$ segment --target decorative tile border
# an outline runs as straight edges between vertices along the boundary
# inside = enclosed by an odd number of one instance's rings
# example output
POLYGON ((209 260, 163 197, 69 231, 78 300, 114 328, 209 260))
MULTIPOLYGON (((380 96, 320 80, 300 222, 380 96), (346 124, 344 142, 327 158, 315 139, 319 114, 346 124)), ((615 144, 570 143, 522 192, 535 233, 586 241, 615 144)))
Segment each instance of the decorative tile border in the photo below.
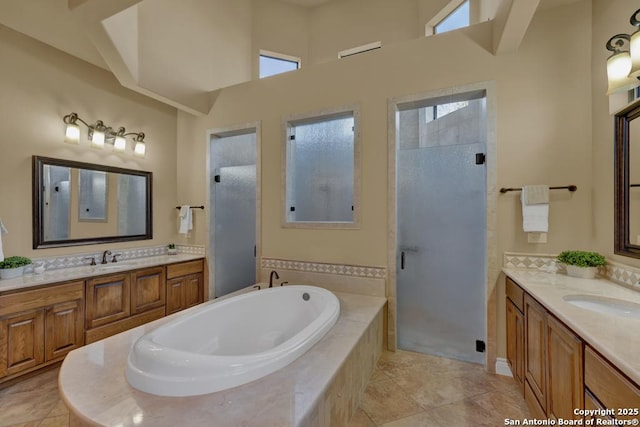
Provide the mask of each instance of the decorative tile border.
POLYGON ((335 274, 349 276, 386 279, 387 273, 386 268, 382 267, 361 266, 337 264, 309 262, 266 258, 262 258, 261 263, 262 268, 295 270, 318 273, 335 274))
MULTIPOLYGON (((598 274, 604 278, 613 282, 640 290, 640 269, 616 262, 607 259, 605 266, 598 269, 598 274)), ((518 268, 541 269, 546 266, 557 257, 557 255, 547 254, 529 254, 505 252, 503 258, 503 266, 507 268, 518 268)), ((558 271, 562 273, 566 271, 562 265, 558 265, 558 271)))
POLYGON ((607 260, 607 264, 605 267, 605 277, 614 282, 631 287, 640 291, 640 269, 615 262, 607 260))
MULTIPOLYGON (((32 262, 36 265, 44 265, 46 270, 56 270, 84 266, 90 262, 85 258, 93 258, 99 263, 103 252, 90 252, 70 255, 40 258, 34 258, 32 262)), ((120 261, 124 260, 166 255, 167 251, 167 245, 153 246, 136 248, 120 249, 111 250, 113 254, 117 254, 120 261)), ((192 254, 205 256, 205 250, 204 246, 177 245, 178 253, 192 254)), ((26 272, 30 272, 30 267, 26 272)))

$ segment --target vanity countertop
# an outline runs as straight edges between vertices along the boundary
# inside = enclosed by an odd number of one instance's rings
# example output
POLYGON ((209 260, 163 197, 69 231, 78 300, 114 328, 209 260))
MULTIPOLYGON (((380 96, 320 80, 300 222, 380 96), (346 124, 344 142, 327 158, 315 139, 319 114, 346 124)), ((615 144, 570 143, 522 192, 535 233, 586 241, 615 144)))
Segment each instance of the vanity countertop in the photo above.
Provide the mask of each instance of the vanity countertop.
POLYGON ((202 255, 184 254, 176 255, 164 255, 122 260, 116 263, 109 263, 104 265, 73 267, 46 271, 41 274, 27 274, 18 278, 10 279, 0 280, 0 296, 4 293, 12 292, 33 287, 38 287, 51 284, 99 276, 161 265, 171 264, 204 258, 202 255))
POLYGON ((562 298, 571 295, 587 295, 599 297, 613 298, 633 303, 640 304, 640 293, 602 278, 590 279, 580 279, 561 274, 554 274, 528 269, 503 268, 503 272, 582 338, 587 343, 607 358, 631 379, 640 385, 640 340, 638 336, 640 329, 640 319, 596 312, 575 306, 562 298))

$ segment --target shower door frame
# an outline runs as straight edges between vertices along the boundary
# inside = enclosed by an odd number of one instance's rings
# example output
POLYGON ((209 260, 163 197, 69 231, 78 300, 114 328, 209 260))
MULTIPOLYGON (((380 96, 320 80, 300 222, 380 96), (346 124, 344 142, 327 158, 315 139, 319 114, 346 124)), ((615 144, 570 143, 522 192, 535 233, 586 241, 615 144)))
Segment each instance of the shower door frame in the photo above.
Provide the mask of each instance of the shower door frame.
POLYGON ((256 179, 256 225, 255 274, 256 282, 260 278, 261 242, 261 122, 257 121, 228 127, 211 129, 207 130, 206 170, 207 172, 207 208, 209 212, 207 228, 207 257, 209 285, 209 300, 217 297, 215 293, 216 288, 215 275, 215 249, 214 245, 210 245, 211 239, 211 233, 210 224, 215 223, 215 208, 213 204, 214 201, 211 196, 212 181, 216 172, 211 170, 211 146, 214 142, 213 138, 220 138, 255 133, 256 179))
POLYGON ((415 105, 417 109, 423 101, 469 92, 485 91, 487 110, 486 114, 487 128, 486 155, 486 243, 485 311, 486 348, 484 363, 485 369, 490 372, 495 372, 496 366, 502 370, 497 361, 497 327, 496 318, 497 312, 495 288, 500 272, 500 266, 498 262, 496 233, 497 169, 496 112, 495 82, 488 81, 400 97, 390 98, 388 104, 388 237, 387 245, 388 249, 387 259, 388 269, 387 291, 388 307, 388 348, 394 352, 397 348, 397 277, 398 267, 397 255, 398 251, 397 232, 397 174, 398 118, 399 106, 415 105))

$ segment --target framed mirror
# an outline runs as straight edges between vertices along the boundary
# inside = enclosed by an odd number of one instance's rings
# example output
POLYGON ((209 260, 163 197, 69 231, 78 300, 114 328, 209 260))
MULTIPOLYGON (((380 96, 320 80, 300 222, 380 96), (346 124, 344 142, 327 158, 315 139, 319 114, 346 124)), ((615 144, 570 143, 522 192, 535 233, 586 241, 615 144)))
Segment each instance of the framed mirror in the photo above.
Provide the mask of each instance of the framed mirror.
POLYGON ((33 156, 32 166, 33 170, 33 249, 43 248, 152 239, 152 172, 147 172, 37 156, 33 156))
POLYGON ((615 253, 631 257, 640 258, 640 118, 640 102, 636 102, 615 115, 615 221, 614 225, 615 241, 615 253))

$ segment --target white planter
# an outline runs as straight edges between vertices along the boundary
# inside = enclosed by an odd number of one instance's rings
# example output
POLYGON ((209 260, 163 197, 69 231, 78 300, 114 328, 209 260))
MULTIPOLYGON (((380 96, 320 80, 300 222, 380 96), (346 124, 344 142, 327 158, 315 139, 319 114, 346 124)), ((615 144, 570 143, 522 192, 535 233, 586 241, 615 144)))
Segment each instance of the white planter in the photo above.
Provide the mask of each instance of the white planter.
POLYGON ((24 270, 24 266, 8 269, 0 269, 0 279, 10 279, 22 276, 24 270))
POLYGON ((566 269, 569 276, 587 279, 594 279, 597 272, 598 267, 582 267, 571 265, 566 265, 566 269))

